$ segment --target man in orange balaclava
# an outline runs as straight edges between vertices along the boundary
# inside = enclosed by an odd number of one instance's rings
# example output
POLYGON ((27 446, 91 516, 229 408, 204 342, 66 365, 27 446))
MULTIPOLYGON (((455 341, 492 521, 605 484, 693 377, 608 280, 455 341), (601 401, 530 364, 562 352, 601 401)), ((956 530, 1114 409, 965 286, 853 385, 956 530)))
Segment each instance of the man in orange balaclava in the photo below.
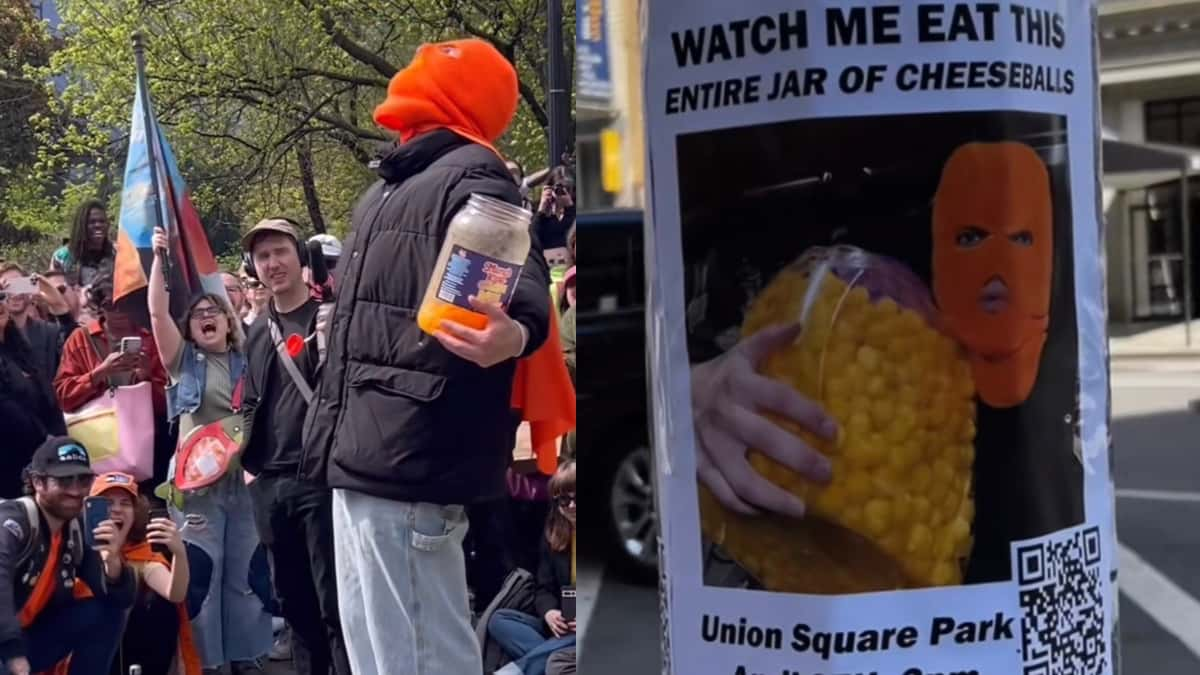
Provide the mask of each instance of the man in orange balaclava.
POLYGON ((507 494, 506 471, 511 461, 519 417, 510 406, 518 361, 538 351, 550 334, 550 275, 536 236, 522 267, 458 243, 453 248, 463 264, 438 275, 439 295, 465 316, 472 312, 487 318, 473 326, 443 318, 431 337, 416 322, 423 297, 434 274, 452 220, 474 194, 489 197, 474 217, 517 216, 523 198, 496 146, 518 108, 518 79, 512 64, 489 43, 471 39, 422 45, 409 65, 394 76, 374 119, 401 140, 378 166, 380 180, 361 198, 352 217, 353 229, 339 260, 338 298, 330 323, 327 356, 306 420, 301 474, 309 480, 332 488, 332 513, 339 613, 351 669, 357 675, 460 675, 483 672, 481 649, 470 622, 463 546, 469 507, 502 500, 507 494), (497 269, 504 273, 507 303, 502 307, 474 297, 497 269))
POLYGON ((950 333, 967 348, 980 398, 989 406, 1008 409, 1027 400, 1035 383, 1048 326, 1052 277, 1053 221, 1049 174, 1045 165, 1031 147, 1019 142, 969 143, 958 147, 946 162, 933 204, 933 288, 950 333))

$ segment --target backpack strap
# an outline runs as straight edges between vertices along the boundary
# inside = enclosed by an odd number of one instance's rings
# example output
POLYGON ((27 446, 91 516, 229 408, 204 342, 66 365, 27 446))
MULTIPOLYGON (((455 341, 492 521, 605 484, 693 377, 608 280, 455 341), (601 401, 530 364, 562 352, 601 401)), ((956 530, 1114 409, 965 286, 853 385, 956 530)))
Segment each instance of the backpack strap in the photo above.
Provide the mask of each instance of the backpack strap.
POLYGON ((313 397, 313 390, 301 374, 293 359, 288 353, 280 327, 273 317, 268 317, 270 334, 279 358, 307 404, 311 404, 313 397))
POLYGON ((28 520, 29 535, 24 548, 18 558, 15 569, 19 569, 25 565, 36 548, 40 538, 40 511, 32 496, 27 495, 17 499, 24 507, 28 520))

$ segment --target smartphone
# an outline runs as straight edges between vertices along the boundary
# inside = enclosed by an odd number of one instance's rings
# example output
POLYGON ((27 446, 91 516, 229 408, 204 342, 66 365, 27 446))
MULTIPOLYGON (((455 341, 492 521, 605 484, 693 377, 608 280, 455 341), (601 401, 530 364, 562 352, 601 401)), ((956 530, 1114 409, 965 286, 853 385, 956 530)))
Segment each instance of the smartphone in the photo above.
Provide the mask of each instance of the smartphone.
MULTIPOLYGON (((170 519, 168 510, 164 508, 154 508, 149 511, 149 522, 152 522, 157 519, 170 519)), ((166 546, 162 544, 153 544, 152 549, 154 552, 165 555, 169 552, 166 546)))
POLYGON ((141 352, 142 346, 142 338, 135 336, 133 337, 126 337, 121 339, 120 348, 121 353, 126 354, 137 354, 141 352))
POLYGON ((107 498, 98 496, 89 496, 84 499, 84 530, 85 540, 89 548, 107 543, 105 540, 97 540, 92 532, 104 521, 110 518, 111 501, 107 498))
POLYGON ((16 277, 8 281, 5 291, 10 295, 37 294, 37 288, 31 276, 25 276, 21 277, 16 277))
POLYGON ((570 586, 562 588, 561 597, 561 610, 563 619, 568 622, 576 620, 576 604, 577 592, 575 586, 570 586))

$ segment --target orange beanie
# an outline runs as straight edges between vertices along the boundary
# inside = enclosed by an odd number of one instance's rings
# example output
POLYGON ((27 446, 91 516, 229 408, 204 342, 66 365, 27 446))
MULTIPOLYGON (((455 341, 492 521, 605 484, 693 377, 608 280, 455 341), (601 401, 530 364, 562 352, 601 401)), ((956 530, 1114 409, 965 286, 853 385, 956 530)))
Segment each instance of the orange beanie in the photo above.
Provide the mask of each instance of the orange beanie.
POLYGON ((446 128, 494 150, 494 144, 506 130, 516 112, 518 101, 517 74, 512 64, 491 44, 478 39, 464 39, 420 46, 409 66, 395 74, 389 83, 387 99, 376 108, 374 118, 379 125, 397 132, 402 142, 437 128, 446 128))

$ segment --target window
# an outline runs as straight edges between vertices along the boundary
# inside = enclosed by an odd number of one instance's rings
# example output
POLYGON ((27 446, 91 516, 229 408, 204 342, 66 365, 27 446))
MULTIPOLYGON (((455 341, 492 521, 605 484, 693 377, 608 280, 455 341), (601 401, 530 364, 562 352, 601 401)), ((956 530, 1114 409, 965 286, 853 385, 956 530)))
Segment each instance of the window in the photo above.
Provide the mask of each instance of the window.
POLYGON ((1200 97, 1148 102, 1145 106, 1145 122, 1147 141, 1194 146, 1200 146, 1200 97))
POLYGON ((627 224, 598 224, 590 227, 586 224, 580 227, 580 239, 586 239, 587 255, 587 264, 580 267, 578 283, 580 287, 578 310, 581 315, 590 312, 610 313, 623 310, 640 309, 644 303, 644 264, 640 221, 627 224))

